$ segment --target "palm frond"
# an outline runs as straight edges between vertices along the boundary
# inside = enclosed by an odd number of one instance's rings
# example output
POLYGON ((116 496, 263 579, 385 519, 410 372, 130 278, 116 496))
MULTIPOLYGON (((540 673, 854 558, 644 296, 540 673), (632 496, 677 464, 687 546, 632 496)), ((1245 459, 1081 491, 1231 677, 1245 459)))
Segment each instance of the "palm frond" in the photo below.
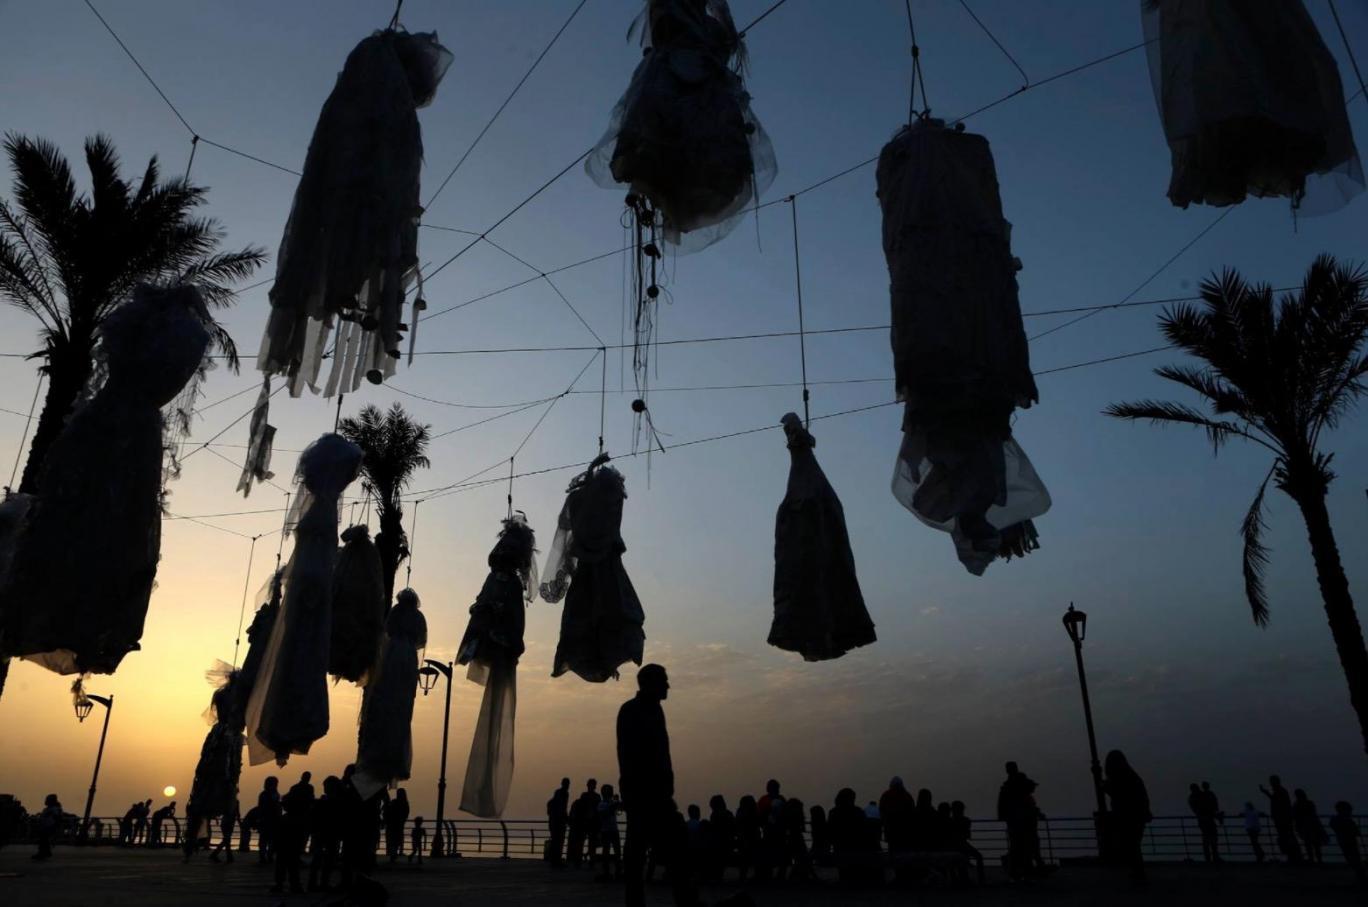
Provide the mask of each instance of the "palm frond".
POLYGON ((1246 595, 1254 622, 1261 627, 1266 627, 1269 621, 1269 606, 1264 582, 1265 570, 1269 560, 1269 550, 1262 542, 1262 534, 1266 527, 1263 512, 1264 499, 1268 484, 1279 467, 1276 463, 1263 480, 1251 505, 1242 522, 1241 532, 1244 543, 1242 565, 1246 595))
POLYGON ((1116 418, 1136 421, 1145 420, 1161 425, 1174 423, 1199 427, 1205 430, 1215 452, 1232 437, 1238 437, 1253 441, 1276 452, 1281 453, 1268 441, 1252 433, 1237 423, 1212 419, 1189 406, 1169 401, 1141 400, 1135 402, 1112 404, 1103 410, 1104 414, 1116 418))

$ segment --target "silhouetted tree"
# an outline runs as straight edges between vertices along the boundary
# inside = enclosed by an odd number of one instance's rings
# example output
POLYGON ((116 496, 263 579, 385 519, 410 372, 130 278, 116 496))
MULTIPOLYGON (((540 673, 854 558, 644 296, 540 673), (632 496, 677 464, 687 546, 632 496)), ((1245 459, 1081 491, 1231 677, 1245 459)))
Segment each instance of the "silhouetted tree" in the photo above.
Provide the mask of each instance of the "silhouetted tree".
MULTIPOLYGON (((250 246, 234 253, 216 251, 226 233, 215 220, 192 217, 190 211, 204 202, 206 191, 177 176, 160 183, 157 160, 154 156, 137 184, 120 179, 118 158, 110 139, 101 135, 87 140, 84 151, 91 178, 90 194, 78 194, 70 165, 53 143, 8 134, 3 144, 14 173, 12 202, 0 201, 0 297, 33 315, 40 323, 43 348, 35 354, 49 382, 19 489, 33 492, 45 455, 90 377, 97 332, 105 317, 128 299, 137 283, 189 282, 198 286, 210 307, 225 308, 234 302, 232 283, 248 278, 266 259, 265 251, 250 246)), ((227 331, 210 317, 206 322, 216 351, 237 369, 237 351, 227 331)))
POLYGON ((1270 613, 1263 578, 1269 552, 1262 542, 1264 496, 1270 480, 1297 503, 1306 525, 1325 611, 1368 750, 1368 656, 1326 505, 1333 454, 1321 450, 1322 432, 1333 428, 1368 389, 1363 380, 1368 373, 1368 271, 1343 266, 1323 254, 1309 268, 1302 289, 1277 301, 1269 284, 1250 285, 1231 269, 1201 284, 1202 307, 1179 305, 1160 316, 1161 329, 1173 345, 1202 361, 1200 366, 1164 366, 1156 374, 1199 393, 1210 409, 1210 415, 1183 403, 1149 400, 1111 405, 1105 413, 1118 418, 1203 427, 1216 452, 1228 439, 1243 439, 1266 448, 1275 458, 1243 521, 1245 589, 1255 623, 1266 627, 1270 613))
POLYGON ((403 513, 401 498, 416 470, 431 465, 425 453, 429 440, 429 426, 419 424, 408 415, 399 403, 394 403, 386 414, 371 404, 364 407, 357 417, 341 419, 338 432, 362 449, 364 456, 362 468, 363 488, 371 497, 377 512, 379 528, 375 541, 383 565, 387 608, 392 604, 395 579, 399 565, 408 555, 407 538, 402 526, 403 513))

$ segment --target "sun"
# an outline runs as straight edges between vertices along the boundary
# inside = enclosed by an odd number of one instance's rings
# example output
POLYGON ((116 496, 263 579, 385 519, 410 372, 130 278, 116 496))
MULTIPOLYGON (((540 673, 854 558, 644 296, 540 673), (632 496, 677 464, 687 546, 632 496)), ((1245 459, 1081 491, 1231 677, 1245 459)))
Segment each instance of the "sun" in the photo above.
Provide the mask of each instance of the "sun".
POLYGON ((177 791, 176 787, 172 785, 167 785, 163 790, 164 796, 168 798, 175 796, 177 791))

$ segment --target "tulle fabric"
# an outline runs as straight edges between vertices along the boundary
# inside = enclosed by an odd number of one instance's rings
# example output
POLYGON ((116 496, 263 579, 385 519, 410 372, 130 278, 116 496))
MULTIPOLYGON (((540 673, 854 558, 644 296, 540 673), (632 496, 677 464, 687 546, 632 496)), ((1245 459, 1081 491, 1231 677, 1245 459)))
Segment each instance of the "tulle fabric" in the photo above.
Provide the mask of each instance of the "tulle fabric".
POLYGON ((746 51, 724 0, 648 0, 643 43, 649 45, 626 91, 612 112, 610 126, 585 163, 587 173, 601 186, 615 189, 628 184, 631 191, 648 198, 663 217, 664 240, 689 253, 703 248, 728 234, 746 208, 771 185, 777 169, 771 142, 754 114, 740 72, 746 51))
POLYGON ((891 281, 892 343, 897 394, 905 402, 902 443, 893 480, 893 495, 925 523, 952 534, 960 561, 977 576, 997 557, 1020 556, 1038 546, 1032 520, 1049 510, 1050 496, 1011 435, 1010 419, 1015 407, 1028 407, 1038 399, 1019 307, 1015 272, 1021 267, 1009 249, 1011 225, 1003 217, 994 165, 987 141, 982 136, 945 128, 940 120, 921 120, 902 130, 881 150, 877 172, 878 195, 883 214, 883 240, 891 281))
POLYGON ((359 720, 357 766, 353 782, 364 800, 383 788, 409 778, 412 759, 411 724, 419 671, 419 651, 425 648, 427 641, 427 628, 417 595, 410 588, 400 592, 387 618, 384 646, 375 677, 365 688, 359 720))
POLYGON ((258 679, 274 625, 281 607, 282 595, 283 570, 276 570, 259 594, 257 600, 266 599, 258 609, 246 631, 248 643, 247 653, 241 666, 234 687, 238 709, 245 719, 249 699, 258 679))
POLYGON ((196 372, 211 339, 202 322, 208 317, 200 292, 189 285, 165 289, 143 285, 103 321, 97 351, 103 384, 75 411, 53 443, 13 550, 11 568, 0 593, 0 654, 23 657, 58 673, 113 673, 125 655, 138 647, 159 561, 164 423, 160 408, 174 399, 196 372))
POLYGON ((860 589, 841 502, 817 462, 813 450, 815 442, 794 412, 783 417, 791 463, 786 494, 778 509, 775 530, 774 615, 768 642, 777 648, 800 653, 808 662, 839 658, 850 650, 876 641, 876 635, 860 589))
POLYGON ((367 37, 351 52, 316 125, 277 259, 277 275, 270 292, 271 312, 257 363, 262 372, 289 376, 291 395, 299 396, 305 384, 317 393, 322 360, 336 324, 341 323, 324 395, 355 390, 365 376, 376 383, 393 374, 400 354, 405 290, 416 267, 422 139, 416 110, 430 102, 452 58, 434 34, 384 30, 367 37))
POLYGON ((273 759, 282 766, 291 754, 307 754, 313 742, 326 734, 329 724, 327 673, 330 653, 332 578, 337 549, 338 500, 345 487, 358 476, 362 455, 360 448, 337 434, 324 434, 300 455, 295 501, 302 501, 302 510, 291 516, 296 544, 282 577, 282 604, 271 631, 248 705, 249 755, 253 766, 273 759))
POLYGON ((1151 76, 1172 159, 1172 176, 1168 194, 1174 205, 1185 208, 1194 203, 1222 206, 1243 202, 1247 195, 1289 197, 1301 213, 1316 214, 1336 210, 1364 189, 1364 172, 1353 142, 1339 70, 1301 0, 1238 3, 1227 0, 1141 0, 1142 15, 1151 76))
POLYGON ((385 598, 383 570, 379 554, 365 524, 348 527, 342 534, 343 548, 339 551, 333 574, 333 614, 329 672, 336 677, 365 685, 379 656, 385 621, 385 598))
POLYGON ((468 679, 485 687, 467 766, 459 808, 481 818, 499 818, 505 809, 513 775, 515 755, 516 685, 516 665, 524 650, 525 608, 536 587, 535 535, 520 513, 505 521, 498 541, 488 557, 490 571, 471 611, 470 621, 458 651, 457 662, 469 666, 468 679))
POLYGON ((622 506, 626 498, 625 482, 618 470, 606 465, 607 454, 598 457, 586 472, 573 479, 559 518, 544 576, 540 591, 543 599, 553 603, 565 599, 552 676, 573 672, 586 681, 598 683, 617 677, 620 666, 629 662, 641 665, 644 648, 644 611, 621 560, 626 547, 621 537, 622 506))

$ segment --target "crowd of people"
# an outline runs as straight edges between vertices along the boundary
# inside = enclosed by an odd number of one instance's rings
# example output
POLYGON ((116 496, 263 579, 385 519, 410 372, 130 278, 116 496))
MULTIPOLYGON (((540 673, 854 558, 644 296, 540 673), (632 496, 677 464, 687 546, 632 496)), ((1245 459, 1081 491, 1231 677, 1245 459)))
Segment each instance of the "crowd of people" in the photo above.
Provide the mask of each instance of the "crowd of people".
POLYGON ((331 891, 335 872, 344 887, 350 886, 373 870, 383 841, 385 855, 391 863, 403 858, 421 865, 427 845, 427 829, 421 816, 410 819, 410 805, 404 787, 363 798, 353 783, 355 765, 348 765, 340 776, 328 776, 316 792, 310 771, 303 772, 298 781, 282 794, 278 777, 266 777, 256 802, 245 814, 221 817, 219 841, 214 845, 208 826, 186 836, 184 847, 187 862, 199 849, 208 849, 211 860, 233 862, 233 835, 237 831, 240 852, 249 853, 256 835, 258 863, 274 864, 273 894, 289 890, 296 893, 306 890, 301 873, 307 869, 307 891, 331 891))

